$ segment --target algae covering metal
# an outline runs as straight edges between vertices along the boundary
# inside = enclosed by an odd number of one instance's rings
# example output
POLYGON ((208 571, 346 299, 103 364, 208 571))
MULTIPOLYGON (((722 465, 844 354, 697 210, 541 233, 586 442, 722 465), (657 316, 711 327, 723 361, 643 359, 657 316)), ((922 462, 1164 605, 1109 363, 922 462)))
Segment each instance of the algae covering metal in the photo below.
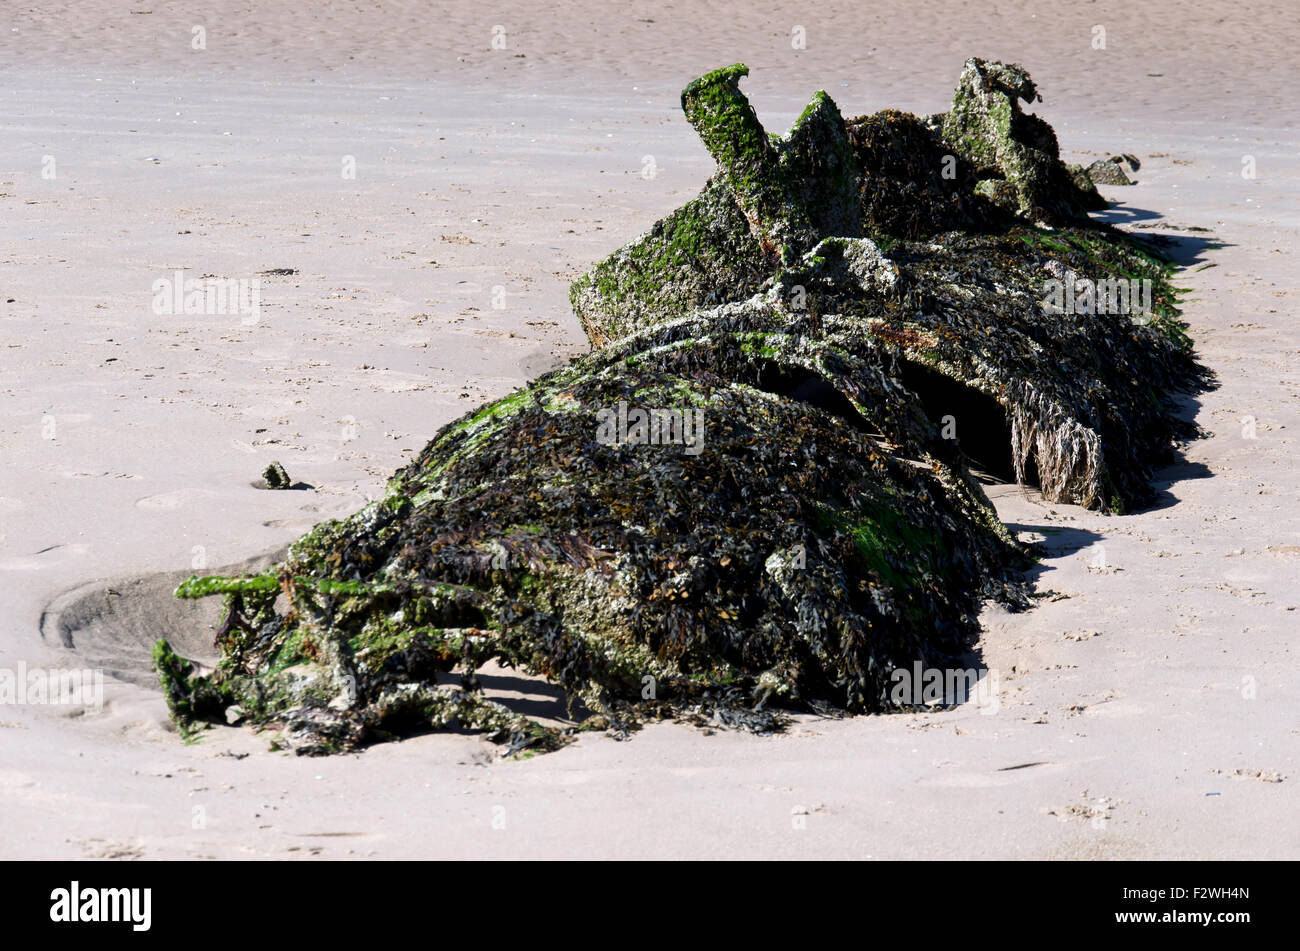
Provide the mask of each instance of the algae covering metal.
POLYGON ((279 730, 279 742, 300 752, 326 753, 427 729, 467 727, 502 743, 506 753, 555 749, 582 729, 628 732, 647 719, 668 717, 761 731, 781 728, 789 711, 856 713, 896 709, 890 690, 893 670, 952 666, 970 647, 983 600, 1024 607, 1027 554, 1006 532, 967 465, 999 437, 1016 479, 1038 482, 1045 498, 1120 511, 1149 499, 1148 471, 1191 431, 1170 412, 1171 395, 1206 384, 1176 310, 1168 266, 1151 247, 1083 215, 1102 200, 1061 163, 1051 127, 1018 108, 1037 91, 1019 67, 968 60, 950 114, 926 119, 891 111, 848 121, 821 91, 785 138, 767 134, 738 87, 747 70, 738 64, 697 79, 683 92, 683 109, 719 164, 700 195, 574 283, 571 300, 596 350, 440 430, 379 500, 348 519, 317 525, 267 574, 243 578, 191 578, 176 594, 227 598, 219 666, 203 674, 160 641, 154 659, 173 715, 185 730, 233 718, 279 730), (547 678, 568 695, 577 726, 544 725, 485 698, 475 674, 488 660, 547 678), (981 401, 995 411, 994 426, 962 435, 963 406, 981 401))

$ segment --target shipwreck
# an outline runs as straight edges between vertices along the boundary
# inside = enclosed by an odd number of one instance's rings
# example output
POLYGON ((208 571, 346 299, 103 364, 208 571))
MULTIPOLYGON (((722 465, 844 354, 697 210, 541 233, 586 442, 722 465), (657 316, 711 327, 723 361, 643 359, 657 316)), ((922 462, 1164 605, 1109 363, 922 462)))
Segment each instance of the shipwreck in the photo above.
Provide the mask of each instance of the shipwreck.
POLYGON ((218 666, 202 672, 160 640, 153 656, 173 717, 186 730, 229 719, 277 729, 278 742, 301 753, 327 753, 433 728, 466 727, 501 743, 508 754, 558 748, 583 729, 627 733, 645 720, 668 717, 755 730, 777 730, 794 710, 838 715, 899 709, 889 678, 896 668, 941 667, 970 648, 984 600, 1024 606, 1030 553, 1002 526, 975 473, 1037 486, 1044 499, 1121 513, 1150 501, 1150 471, 1195 431, 1174 412, 1177 394, 1205 385, 1178 309, 1171 266, 1151 244, 1087 217, 1105 205, 1085 168, 1064 164, 1052 127, 1021 107, 1040 98, 1023 68, 973 59, 964 64, 950 111, 927 118, 890 110, 847 120, 821 91, 783 137, 764 130, 740 87, 743 64, 708 73, 682 91, 682 109, 718 164, 700 194, 572 284, 571 301, 593 351, 444 427, 388 484, 385 496, 349 518, 321 524, 291 546, 284 562, 257 576, 190 578, 176 594, 226 598, 218 666), (576 711, 572 726, 545 725, 486 698, 475 674, 489 661, 545 678, 562 689, 576 711), (1077 287, 1145 284, 1116 307, 1078 306, 1077 287), (1045 300, 1056 285, 1070 287, 1069 308, 1045 300))

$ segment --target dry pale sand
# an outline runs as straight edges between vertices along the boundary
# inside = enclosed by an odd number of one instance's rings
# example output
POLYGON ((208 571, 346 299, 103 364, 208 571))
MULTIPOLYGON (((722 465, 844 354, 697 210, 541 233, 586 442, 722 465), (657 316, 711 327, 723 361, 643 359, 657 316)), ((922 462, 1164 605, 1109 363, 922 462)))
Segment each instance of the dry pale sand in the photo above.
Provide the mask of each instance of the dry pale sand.
MULTIPOLYGON (((484 857, 513 856, 970 858, 1300 857, 1300 678, 1296 677, 1300 383, 1296 252, 1300 227, 1295 4, 857 2, 820 5, 682 2, 637 5, 219 0, 195 7, 167 0, 85 0, 0 11, 4 160, 0 184, 0 668, 102 666, 110 671, 103 709, 0 705, 0 853, 5 857, 484 857), (851 115, 887 107, 941 110, 968 55, 1019 61, 1032 71, 1070 159, 1132 151, 1144 162, 1137 187, 1109 189, 1114 219, 1179 239, 1192 333, 1222 385, 1186 407, 1210 434, 1158 475, 1161 503, 1143 514, 1109 518, 1041 501, 1014 486, 991 490, 1005 521, 1046 538, 1039 588, 1066 594, 1019 616, 988 610, 980 650, 1002 684, 997 709, 828 721, 803 717, 787 736, 758 737, 657 724, 625 743, 593 735, 556 754, 510 763, 473 737, 436 735, 324 760, 268 752, 266 738, 223 727, 188 746, 173 732, 140 653, 159 634, 200 644, 214 607, 170 604, 167 577, 265 555, 324 517, 354 510, 441 424, 586 346, 566 303, 567 281, 694 193, 712 168, 676 105, 679 88, 702 71, 741 59, 754 67, 746 88, 768 128, 783 128, 818 87, 851 115), (261 320, 152 314, 151 283, 178 268, 233 278, 286 267, 298 274, 263 278, 261 320), (272 457, 314 489, 276 494, 249 486, 272 457), (194 25, 206 29, 206 50, 191 49, 194 25), (1092 49, 1093 26, 1106 28, 1106 50, 1092 49)), ((496 688, 543 711, 553 696, 502 677, 496 688)))

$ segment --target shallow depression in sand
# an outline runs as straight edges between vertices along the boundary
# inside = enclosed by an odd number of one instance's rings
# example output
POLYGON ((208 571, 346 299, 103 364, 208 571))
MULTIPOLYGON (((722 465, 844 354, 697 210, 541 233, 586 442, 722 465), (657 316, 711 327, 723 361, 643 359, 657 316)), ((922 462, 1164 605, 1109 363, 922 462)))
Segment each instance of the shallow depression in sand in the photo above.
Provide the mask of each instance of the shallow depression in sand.
POLYGON ((136 505, 141 508, 167 510, 176 509, 188 504, 218 495, 213 490, 198 488, 187 488, 145 497, 137 500, 136 505))
MULTIPOLYGON (((212 643, 224 615, 221 598, 184 600, 174 597, 175 588, 194 572, 178 571, 112 581, 98 581, 77 587, 55 598, 43 611, 40 626, 43 639, 52 646, 68 649, 86 666, 103 670, 109 676, 141 686, 157 687, 151 659, 152 646, 164 637, 179 655, 211 666, 219 656, 212 643)), ((220 574, 262 571, 284 553, 278 551, 218 570, 220 574)))

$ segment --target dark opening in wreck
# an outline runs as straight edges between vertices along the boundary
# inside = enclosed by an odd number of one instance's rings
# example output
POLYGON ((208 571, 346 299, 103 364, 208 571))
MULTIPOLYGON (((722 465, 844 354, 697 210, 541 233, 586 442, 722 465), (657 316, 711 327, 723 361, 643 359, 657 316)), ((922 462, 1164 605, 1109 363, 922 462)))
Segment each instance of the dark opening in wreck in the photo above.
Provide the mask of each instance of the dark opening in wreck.
POLYGON ((759 360, 754 384, 764 391, 799 402, 832 415, 863 432, 872 432, 872 427, 853 404, 831 383, 821 376, 807 369, 784 366, 772 360, 759 360))
MULTIPOLYGON (((900 378, 904 386, 916 396, 940 439, 953 439, 973 470, 985 474, 997 482, 1015 483, 1017 479, 1012 446, 1012 429, 1006 408, 994 398, 975 387, 965 384, 931 368, 912 361, 901 361, 900 378)), ((1035 456, 1031 453, 1025 464, 1022 483, 1038 488, 1038 475, 1035 456)))

